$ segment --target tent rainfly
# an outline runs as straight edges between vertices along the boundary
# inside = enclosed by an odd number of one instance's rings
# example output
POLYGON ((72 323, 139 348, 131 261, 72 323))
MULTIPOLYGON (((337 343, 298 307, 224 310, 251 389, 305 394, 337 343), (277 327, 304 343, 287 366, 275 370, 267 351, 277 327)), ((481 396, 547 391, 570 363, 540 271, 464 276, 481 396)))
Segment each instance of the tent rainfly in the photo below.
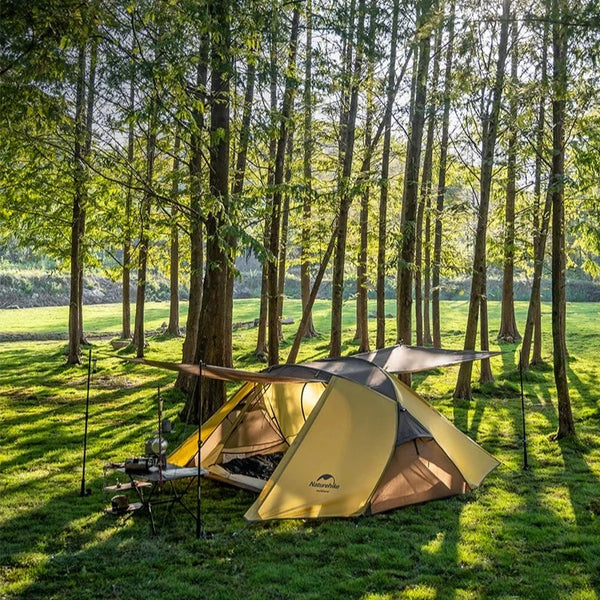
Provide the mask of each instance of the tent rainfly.
MULTIPOLYGON (((261 373, 249 373, 245 383, 201 428, 201 466, 208 471, 208 477, 258 492, 258 497, 245 514, 248 521, 294 518, 350 517, 373 514, 399 507, 460 494, 478 487, 489 473, 500 464, 495 458, 459 430, 421 397, 384 368, 394 372, 423 370, 442 365, 489 357, 491 353, 471 353, 444 351, 436 359, 434 350, 398 347, 360 356, 272 367, 261 373), (406 363, 411 353, 416 361, 406 363)), ((194 433, 168 457, 169 462, 179 466, 198 465, 198 433, 194 433)), ((230 377, 217 367, 203 366, 203 375, 227 379, 243 379, 238 370, 230 377)), ((153 363, 157 366, 194 371, 198 366, 153 363)))

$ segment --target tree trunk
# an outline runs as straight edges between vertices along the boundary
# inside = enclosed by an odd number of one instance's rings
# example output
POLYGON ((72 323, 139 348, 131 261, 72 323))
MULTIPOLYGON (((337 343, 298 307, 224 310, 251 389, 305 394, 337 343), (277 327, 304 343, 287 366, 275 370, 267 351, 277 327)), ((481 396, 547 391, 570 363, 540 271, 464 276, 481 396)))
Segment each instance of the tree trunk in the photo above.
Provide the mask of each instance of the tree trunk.
MULTIPOLYGON (((202 177, 204 158, 203 133, 205 129, 205 121, 203 112, 194 107, 192 111, 192 129, 190 137, 190 151, 189 165, 190 187, 190 220, 189 225, 190 247, 190 277, 188 307, 188 313, 186 323, 186 332, 182 352, 182 363, 193 364, 195 360, 202 303, 204 255, 201 206, 203 192, 202 177)), ((191 93, 192 98, 204 101, 208 77, 209 43, 206 35, 201 41, 199 51, 199 58, 196 73, 196 84, 191 93)), ((194 387, 194 378, 179 372, 175 386, 191 395, 194 387)), ((194 403, 188 404, 187 409, 197 409, 194 403)), ((185 420, 189 420, 186 412, 185 420)))
MULTIPOLYGON (((487 282, 485 278, 482 284, 482 290, 480 306, 480 328, 481 350, 489 351, 489 323, 487 305, 487 282)), ((480 375, 479 379, 480 383, 490 383, 494 381, 494 379, 489 358, 480 361, 480 375)))
POLYGON ((341 132, 342 140, 343 159, 341 176, 339 182, 340 200, 338 214, 335 252, 332 279, 331 339, 330 339, 329 357, 337 357, 341 355, 344 275, 348 218, 353 196, 353 192, 350 179, 351 177, 354 149, 356 121, 358 109, 358 100, 360 81, 362 74, 364 28, 365 12, 365 0, 359 0, 356 53, 351 78, 350 100, 347 121, 345 126, 341 132))
MULTIPOLYGON (((211 211, 206 218, 206 271, 204 279, 201 310, 195 361, 216 365, 227 364, 225 329, 232 326, 227 321, 227 305, 228 237, 223 230, 228 221, 229 203, 230 108, 230 92, 231 64, 229 19, 230 9, 230 0, 218 0, 210 5, 210 21, 212 34, 211 63, 211 81, 209 183, 211 211)), ((201 383, 202 413, 205 419, 212 415, 226 400, 225 382, 205 378, 201 383)), ((196 394, 191 394, 182 412, 197 422, 198 411, 196 394), (189 404, 194 408, 189 410, 189 404)))
POLYGON ((287 157, 286 161, 287 163, 285 170, 286 172, 284 177, 287 190, 284 194, 281 219, 281 237, 278 262, 278 319, 278 338, 283 341, 283 335, 281 322, 283 315, 284 294, 285 286, 287 252, 289 223, 290 195, 289 186, 292 176, 293 142, 293 130, 289 132, 286 151, 287 157))
MULTIPOLYGON (((131 267, 132 255, 131 251, 132 239, 132 219, 131 215, 132 207, 133 185, 133 169, 135 142, 135 133, 133 121, 130 121, 128 128, 127 163, 128 172, 127 179, 127 188, 125 202, 125 218, 123 250, 122 293, 122 327, 121 338, 126 339, 131 338, 131 295, 130 291, 131 285, 131 267)), ((133 114, 135 107, 135 93, 136 87, 134 65, 132 60, 130 70, 129 104, 128 109, 130 114, 133 114)))
POLYGON ((389 64, 386 97, 386 111, 384 127, 384 136, 382 154, 380 195, 379 208, 377 265, 376 282, 376 348, 383 348, 385 344, 385 286, 386 264, 387 232, 387 214, 391 136, 391 130, 392 108, 395 96, 396 61, 398 37, 399 0, 394 0, 393 5, 389 64))
POLYGON ((434 138, 436 122, 437 92, 439 77, 442 28, 438 27, 435 37, 434 52, 434 58, 430 99, 427 114, 427 127, 426 144, 423 162, 423 169, 419 205, 418 203, 416 238, 415 245, 415 312, 417 345, 422 346, 426 343, 430 343, 429 310, 429 297, 430 291, 429 278, 430 274, 429 265, 430 261, 429 256, 430 226, 429 209, 431 202, 434 138), (425 230, 425 241, 423 237, 423 224, 426 219, 425 230), (423 269, 423 254, 425 254, 425 264, 423 269), (423 295, 423 285, 426 291, 423 295))
MULTIPOLYGON (((89 76, 87 84, 87 93, 85 123, 83 159, 86 176, 89 171, 89 163, 91 155, 93 132, 93 119, 96 88, 95 84, 98 42, 97 37, 93 37, 90 44, 89 72, 89 76)), ((88 189, 87 182, 83 189, 83 198, 81 214, 79 219, 80 235, 80 251, 81 259, 79 263, 78 286, 78 297, 79 307, 78 312, 79 320, 78 327, 81 346, 90 344, 84 333, 83 316, 84 265, 86 252, 85 245, 86 216, 88 200, 88 189)))
MULTIPOLYGON (((256 75, 256 57, 252 55, 248 59, 248 65, 246 86, 236 162, 232 187, 232 198, 234 204, 241 201, 244 187, 244 181, 246 170, 248 148, 249 144, 256 75)), ((234 270, 233 268, 229 268, 227 286, 227 308, 226 323, 233 323, 234 270)), ((224 366, 232 366, 233 348, 233 328, 227 328, 224 334, 226 339, 226 356, 229 362, 224 366)), ((231 259, 233 265, 238 252, 236 239, 231 239, 231 259)))
POLYGON ((360 177, 363 182, 364 188, 362 192, 359 222, 360 232, 360 245, 357 264, 357 288, 356 319, 357 323, 355 340, 359 340, 358 352, 366 352, 370 351, 369 335, 367 259, 368 255, 368 226, 370 191, 371 159, 373 108, 374 64, 376 20, 375 14, 376 10, 376 1, 372 0, 369 12, 367 85, 367 98, 366 115, 364 128, 365 132, 364 144, 366 152, 361 169, 360 177))
MULTIPOLYGON (((486 242, 487 224, 491 191, 492 177, 497 132, 504 80, 504 71, 508 48, 508 27, 510 12, 510 0, 504 0, 497 62, 494 86, 492 94, 492 106, 489 114, 484 116, 480 184, 480 204, 478 213, 469 308, 464 347, 467 350, 473 350, 475 346, 480 305, 484 289, 486 277, 486 242)), ((465 362, 461 364, 454 392, 454 398, 471 399, 471 384, 472 362, 465 362)))
POLYGON ((334 225, 332 234, 327 248, 316 276, 306 305, 303 309, 302 319, 300 323, 291 349, 286 362, 288 364, 295 364, 302 339, 306 327, 319 289, 324 275, 332 255, 335 245, 337 229, 334 225))
POLYGON ((545 153, 544 140, 548 80, 547 75, 548 46, 549 26, 547 20, 544 25, 542 45, 542 55, 539 67, 541 72, 540 83, 540 95, 536 133, 536 153, 534 183, 533 227, 534 271, 532 287, 526 323, 521 348, 521 368, 526 371, 530 365, 542 363, 541 304, 541 280, 552 200, 551 193, 547 192, 543 210, 541 206, 541 176, 545 153), (530 353, 533 340, 533 352, 530 363, 530 353))
MULTIPOLYGON (((422 140, 425 117, 425 108, 427 93, 427 77, 430 55, 430 34, 421 33, 422 37, 420 41, 414 104, 408 143, 405 176, 405 195, 402 210, 402 221, 401 230, 402 236, 399 266, 399 277, 400 283, 398 291, 397 308, 397 319, 398 325, 397 342, 408 345, 412 343, 412 306, 413 274, 415 254, 415 240, 419 183, 419 172, 422 140)), ((423 3, 419 29, 425 24, 432 4, 428 1, 423 3)))
POLYGON ((553 58, 553 98, 552 102, 553 124, 553 149, 551 186, 552 192, 552 320, 554 375, 557 390, 558 410, 558 430, 555 437, 561 439, 575 434, 567 377, 566 314, 565 279, 566 261, 564 219, 564 196, 565 174, 564 168, 565 146, 566 99, 568 90, 567 55, 568 40, 567 27, 562 21, 566 15, 567 6, 565 0, 552 0, 553 58))
POLYGON ((81 308, 79 295, 80 291, 79 277, 81 272, 80 267, 82 256, 81 223, 86 184, 85 179, 84 153, 85 139, 85 79, 86 63, 85 44, 82 43, 79 49, 76 91, 76 104, 74 142, 74 174, 74 192, 71 227, 70 277, 69 327, 67 364, 80 364, 80 313, 81 308))
POLYGON ((284 180, 285 160, 289 130, 289 121, 292 114, 294 97, 296 84, 295 80, 297 45, 299 30, 299 9, 295 5, 293 14, 284 93, 275 161, 275 167, 273 183, 274 189, 273 193, 271 219, 271 231, 269 243, 269 248, 271 255, 268 265, 268 351, 269 365, 275 365, 279 363, 278 307, 279 301, 278 287, 277 258, 279 253, 282 195, 282 185, 284 180))
POLYGON ((455 7, 455 1, 451 0, 448 21, 448 41, 446 55, 442 125, 442 136, 440 146, 439 166, 434 229, 434 244, 432 274, 432 340, 434 348, 441 348, 440 295, 440 278, 442 235, 442 222, 446 189, 447 158, 449 139, 449 121, 452 87, 452 74, 454 39, 455 7))
MULTIPOLYGON (((277 93, 277 59, 278 53, 276 27, 279 20, 275 11, 271 23, 270 40, 270 123, 268 175, 267 186, 269 190, 273 189, 277 146, 277 114, 278 110, 277 93)), ((259 360, 264 361, 268 359, 268 346, 267 341, 269 289, 268 277, 269 269, 269 260, 262 263, 259 321, 257 336, 257 343, 255 351, 255 355, 259 360)), ((273 210, 272 195, 268 202, 267 215, 265 220, 264 235, 263 239, 265 248, 269 248, 272 226, 272 214, 273 210)))
MULTIPOLYGON (((534 240, 534 269, 531 293, 523 339, 521 347, 521 368, 526 371, 529 366, 529 357, 534 330, 539 331, 536 327, 539 318, 541 321, 540 300, 540 294, 545 250, 548 230, 552 206, 552 192, 549 187, 546 197, 545 206, 542 215, 540 228, 534 240)), ((539 359, 541 362, 541 355, 539 359)))
POLYGON ((172 171, 173 175, 171 194, 173 202, 170 215, 171 220, 170 237, 170 298, 169 321, 167 329, 167 333, 177 336, 180 335, 179 320, 179 235, 178 214, 179 176, 179 160, 180 139, 178 131, 175 136, 173 163, 172 171))
POLYGON ((152 197, 151 191, 154 172, 154 165, 156 146, 156 122, 157 100, 154 96, 151 100, 148 134, 146 144, 146 161, 145 188, 140 209, 140 234, 138 248, 138 268, 136 298, 134 334, 133 341, 136 347, 136 355, 139 359, 144 357, 145 335, 145 300, 147 281, 147 263, 149 248, 149 232, 152 197))
POLYGON ((514 266, 515 244, 515 222, 516 182, 517 174, 516 170, 517 148, 517 93, 518 77, 517 73, 518 65, 518 39, 517 35, 518 23, 514 22, 512 28, 511 80, 513 87, 509 110, 507 165, 507 178, 505 210, 504 261, 500 327, 497 339, 509 343, 513 343, 521 339, 516 323, 514 303, 514 266))
MULTIPOLYGON (((301 232, 301 245, 300 272, 302 305, 303 313, 307 306, 310 293, 310 267, 309 250, 312 242, 310 224, 311 220, 313 191, 312 184, 313 135, 312 130, 312 108, 313 102, 312 93, 312 0, 307 0, 306 7, 306 48, 304 90, 303 98, 304 102, 303 177, 304 187, 301 232)), ((313 324, 312 311, 308 314, 304 337, 308 338, 317 337, 317 332, 313 324)))

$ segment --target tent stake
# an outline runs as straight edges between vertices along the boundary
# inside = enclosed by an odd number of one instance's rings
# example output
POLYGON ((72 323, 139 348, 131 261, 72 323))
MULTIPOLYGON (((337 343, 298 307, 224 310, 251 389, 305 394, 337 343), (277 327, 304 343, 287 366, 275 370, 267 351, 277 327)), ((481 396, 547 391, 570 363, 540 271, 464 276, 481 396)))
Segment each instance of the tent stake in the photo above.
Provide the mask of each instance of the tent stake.
POLYGON ((80 495, 82 497, 92 494, 92 489, 86 489, 86 466, 87 444, 89 413, 90 389, 92 358, 92 350, 90 347, 88 357, 87 389, 86 398, 85 418, 84 435, 83 462, 80 495))
POLYGON ((522 357, 520 351, 519 358, 520 387, 521 395, 522 423, 523 437, 523 469, 526 470, 528 469, 527 442, 526 431, 525 410, 524 399, 523 374, 522 357))
POLYGON ((202 474, 201 461, 201 448, 202 442, 201 438, 202 416, 202 359, 199 362, 199 373, 197 381, 197 397, 198 405, 197 409, 198 413, 198 436, 197 473, 197 505, 196 528, 196 538, 202 537, 202 525, 201 502, 201 478, 202 474))

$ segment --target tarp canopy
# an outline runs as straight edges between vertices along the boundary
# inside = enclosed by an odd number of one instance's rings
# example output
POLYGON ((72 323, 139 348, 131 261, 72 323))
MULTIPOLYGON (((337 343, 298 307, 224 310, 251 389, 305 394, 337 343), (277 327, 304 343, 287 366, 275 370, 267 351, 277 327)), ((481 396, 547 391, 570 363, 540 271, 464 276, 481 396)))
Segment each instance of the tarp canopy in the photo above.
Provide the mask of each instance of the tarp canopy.
POLYGON ((184 373, 191 376, 199 376, 201 373, 203 377, 226 381, 231 381, 261 383, 280 383, 303 382, 317 380, 312 376, 312 372, 303 372, 297 376, 282 375, 268 372, 256 372, 231 368, 210 365, 203 363, 201 371, 199 365, 180 363, 175 363, 135 358, 137 359, 124 359, 130 362, 152 366, 184 373))
POLYGON ((481 351, 469 350, 452 350, 400 345, 354 355, 377 365, 385 371, 393 373, 414 373, 462 363, 485 359, 502 354, 498 352, 481 351))
MULTIPOLYGON (((493 357, 501 353, 470 350, 452 350, 396 345, 370 352, 361 353, 351 356, 307 362, 299 365, 278 365, 259 372, 202 364, 202 376, 213 379, 228 381, 263 383, 276 383, 318 381, 328 382, 333 375, 339 375, 375 389, 379 392, 389 396, 391 388, 387 379, 379 371, 370 368, 356 359, 376 365, 384 371, 397 374, 402 373, 414 373, 493 357)), ((176 363, 135 358, 127 361, 185 373, 191 376, 200 376, 200 366, 196 364, 176 363)))

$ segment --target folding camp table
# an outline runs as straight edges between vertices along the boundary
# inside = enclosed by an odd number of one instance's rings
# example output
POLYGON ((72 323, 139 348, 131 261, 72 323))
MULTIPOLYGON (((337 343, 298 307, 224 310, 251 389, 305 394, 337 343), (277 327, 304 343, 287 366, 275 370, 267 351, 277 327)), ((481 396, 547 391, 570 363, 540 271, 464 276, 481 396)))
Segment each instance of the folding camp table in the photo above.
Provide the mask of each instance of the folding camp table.
MULTIPOLYGON (((129 479, 129 483, 106 487, 104 491, 121 491, 134 490, 139 501, 131 504, 122 512, 131 513, 144 510, 149 514, 152 532, 155 536, 157 534, 153 511, 153 507, 160 505, 167 505, 169 512, 175 504, 179 504, 195 521, 198 517, 182 500, 198 476, 198 467, 179 467, 169 464, 160 473, 158 467, 152 467, 149 472, 145 473, 126 471, 121 462, 113 467, 118 471, 127 475, 129 479), (187 480, 183 490, 178 490, 174 483, 180 480, 187 480), (163 487, 167 487, 167 492, 164 496, 158 494, 163 491, 163 487)), ((201 475, 207 474, 207 470, 201 468, 201 475)))

